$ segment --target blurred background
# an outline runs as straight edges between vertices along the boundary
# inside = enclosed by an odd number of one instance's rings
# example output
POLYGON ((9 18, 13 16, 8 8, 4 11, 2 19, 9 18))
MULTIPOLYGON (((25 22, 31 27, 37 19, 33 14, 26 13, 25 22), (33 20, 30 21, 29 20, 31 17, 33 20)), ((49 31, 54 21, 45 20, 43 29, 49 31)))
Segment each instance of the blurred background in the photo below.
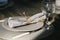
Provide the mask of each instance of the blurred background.
POLYGON ((41 7, 40 3, 41 5, 41 0, 35 0, 37 1, 33 0, 8 0, 8 4, 7 5, 3 5, 3 8, 1 5, 0 10, 0 19, 2 19, 13 16, 24 16, 23 13, 24 11, 28 17, 29 16, 30 16, 34 14, 42 12, 41 11, 41 7))

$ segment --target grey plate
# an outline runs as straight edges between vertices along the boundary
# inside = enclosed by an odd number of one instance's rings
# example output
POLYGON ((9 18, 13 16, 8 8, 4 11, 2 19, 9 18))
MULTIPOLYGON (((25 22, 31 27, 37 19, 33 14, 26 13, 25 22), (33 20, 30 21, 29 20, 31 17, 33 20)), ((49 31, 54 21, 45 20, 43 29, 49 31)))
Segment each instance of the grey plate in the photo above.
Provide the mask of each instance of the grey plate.
MULTIPOLYGON (((2 22, 2 27, 8 30, 13 31, 33 31, 38 29, 42 27, 43 26, 43 22, 39 23, 33 24, 26 26, 15 28, 10 28, 7 24, 8 19, 7 17, 3 23, 2 22)), ((13 17, 13 18, 17 19, 15 18, 21 18, 19 17, 13 17)), ((23 18, 22 17, 22 19, 23 19, 23 18)))

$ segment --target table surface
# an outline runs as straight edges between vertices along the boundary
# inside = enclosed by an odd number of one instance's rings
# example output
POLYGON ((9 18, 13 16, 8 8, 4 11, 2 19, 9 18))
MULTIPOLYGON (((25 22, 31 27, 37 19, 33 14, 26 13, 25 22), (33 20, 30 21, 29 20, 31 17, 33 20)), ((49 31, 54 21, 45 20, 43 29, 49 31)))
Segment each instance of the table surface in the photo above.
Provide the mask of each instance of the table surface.
MULTIPOLYGON (((14 32, 14 31, 10 31, 3 28, 2 25, 1 25, 2 23, 0 23, 0 38, 9 39, 9 40, 12 39, 12 37, 17 36, 17 35, 20 35, 27 32, 14 32)), ((33 32, 34 33, 28 34, 29 35, 23 36, 24 37, 18 38, 18 40, 32 40, 35 39, 35 37, 37 37, 38 35, 41 35, 46 29, 42 29, 43 30, 37 31, 37 32, 33 32), (34 35, 32 36, 32 35, 34 35)), ((15 39, 14 40, 15 40, 15 39)), ((17 39, 16 40, 17 40, 17 39)))

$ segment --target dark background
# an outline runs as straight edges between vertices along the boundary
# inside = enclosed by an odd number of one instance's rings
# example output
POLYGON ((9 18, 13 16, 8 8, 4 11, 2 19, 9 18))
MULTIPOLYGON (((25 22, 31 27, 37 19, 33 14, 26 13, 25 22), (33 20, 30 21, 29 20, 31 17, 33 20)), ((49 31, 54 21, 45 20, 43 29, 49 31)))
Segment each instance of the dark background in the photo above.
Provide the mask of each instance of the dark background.
MULTIPOLYGON (((60 40, 60 18, 57 18, 55 22, 54 23, 54 30, 52 34, 44 38, 40 39, 40 37, 37 37, 36 40, 60 40)), ((57 16, 60 17, 60 15, 57 16)))

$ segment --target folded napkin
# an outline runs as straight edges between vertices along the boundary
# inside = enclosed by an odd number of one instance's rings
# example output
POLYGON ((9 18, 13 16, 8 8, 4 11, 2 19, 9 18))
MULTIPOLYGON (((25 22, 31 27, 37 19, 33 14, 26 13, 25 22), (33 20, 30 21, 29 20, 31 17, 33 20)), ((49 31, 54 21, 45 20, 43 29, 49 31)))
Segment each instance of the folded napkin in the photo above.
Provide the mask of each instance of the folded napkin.
POLYGON ((9 17, 8 22, 9 27, 11 28, 22 25, 26 24, 28 22, 26 22, 22 20, 12 18, 14 17, 9 17))
MULTIPOLYGON (((25 25, 29 22, 30 23, 38 22, 38 20, 42 20, 46 19, 46 15, 42 12, 43 13, 38 13, 34 15, 27 19, 27 21, 22 18, 22 19, 17 18, 17 19, 12 18, 14 17, 9 17, 8 20, 8 24, 10 28, 12 28, 18 26, 25 25)), ((20 16, 20 18, 21 18, 21 17, 20 16)))

